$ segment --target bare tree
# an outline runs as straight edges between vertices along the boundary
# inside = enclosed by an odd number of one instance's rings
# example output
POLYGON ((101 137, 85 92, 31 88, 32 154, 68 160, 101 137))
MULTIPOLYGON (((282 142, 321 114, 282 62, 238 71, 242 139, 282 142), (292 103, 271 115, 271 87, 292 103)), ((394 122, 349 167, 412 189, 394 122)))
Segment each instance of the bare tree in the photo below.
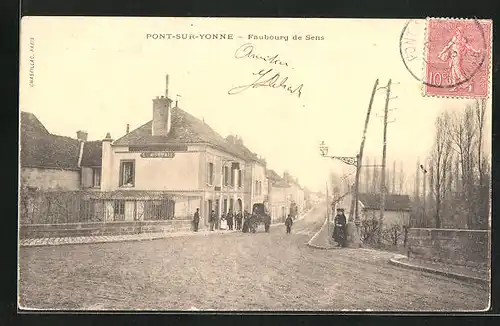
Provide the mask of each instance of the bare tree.
POLYGON ((414 189, 415 194, 415 198, 419 200, 420 198, 420 191, 419 193, 420 187, 420 161, 421 160, 417 159, 416 169, 415 180, 415 191, 414 189))
MULTIPOLYGON (((361 169, 364 174, 364 180, 365 178, 364 187, 364 192, 366 193, 370 193, 371 190, 370 185, 370 172, 371 168, 368 167, 368 168, 361 169)), ((366 162, 366 165, 370 165, 368 156, 365 158, 362 159, 366 162)))
POLYGON ((400 164, 399 176, 399 180, 398 193, 400 194, 404 194, 406 189, 405 188, 405 176, 403 168, 403 161, 401 161, 400 164))
POLYGON ((396 192, 396 162, 394 159, 393 163, 393 167, 391 175, 392 179, 392 191, 391 191, 394 195, 396 192))
POLYGON ((432 167, 432 191, 435 201, 434 213, 435 225, 436 228, 441 228, 442 221, 441 216, 442 203, 446 196, 447 187, 446 186, 446 178, 448 174, 446 170, 449 166, 449 161, 451 157, 451 149, 452 151, 451 140, 447 133, 450 121, 449 113, 445 112, 436 119, 436 132, 435 143, 431 155, 430 163, 432 167))
MULTIPOLYGON (((374 167, 372 171, 372 178, 371 193, 378 193, 379 187, 379 172, 378 167, 374 167)), ((377 165, 377 160, 375 159, 374 158, 373 165, 377 165)))
POLYGON ((475 208, 477 204, 474 199, 474 170, 476 163, 474 148, 477 144, 477 125, 472 108, 469 104, 464 111, 453 114, 450 119, 450 123, 447 127, 447 132, 451 142, 453 150, 457 153, 460 161, 462 194, 461 199, 464 204, 465 214, 467 214, 467 226, 474 229, 474 216, 477 212, 475 208))
POLYGON ((478 227, 483 228, 487 227, 487 218, 489 214, 489 184, 487 184, 486 171, 488 171, 488 161, 483 154, 483 137, 485 120, 486 110, 486 99, 482 98, 481 101, 476 100, 476 111, 475 109, 478 135, 477 148, 477 158, 478 180, 477 198, 478 206, 475 216, 479 219, 476 223, 478 227))

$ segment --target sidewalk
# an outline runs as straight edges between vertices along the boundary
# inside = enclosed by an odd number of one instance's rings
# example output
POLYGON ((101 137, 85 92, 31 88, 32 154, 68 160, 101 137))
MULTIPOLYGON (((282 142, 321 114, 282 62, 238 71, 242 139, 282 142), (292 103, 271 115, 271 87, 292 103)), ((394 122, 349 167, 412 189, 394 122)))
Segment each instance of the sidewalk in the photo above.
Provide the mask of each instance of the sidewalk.
MULTIPOLYGON (((412 260, 399 254, 394 254, 393 258, 389 258, 389 263, 396 266, 445 276, 459 280, 470 281, 483 284, 488 284, 490 277, 488 271, 475 269, 469 267, 453 265, 412 258, 412 260)), ((325 222, 321 228, 310 240, 307 244, 312 248, 325 250, 332 249, 342 249, 328 242, 329 241, 327 222, 325 219, 325 222)), ((365 250, 376 250, 370 249, 362 249, 365 250)))
POLYGON ((488 284, 490 280, 490 276, 488 271, 475 269, 470 267, 454 265, 413 258, 408 259, 407 257, 401 257, 399 258, 390 258, 389 263, 396 266, 421 271, 441 275, 460 280, 469 281, 484 284, 488 284))
POLYGON ((232 230, 217 230, 213 231, 205 230, 201 230, 198 232, 191 231, 156 233, 145 233, 125 235, 117 235, 74 237, 41 238, 25 239, 21 239, 19 242, 20 246, 25 247, 48 246, 74 244, 80 244, 103 243, 113 242, 132 241, 143 241, 167 238, 181 237, 186 236, 207 236, 215 234, 229 234, 242 231, 232 230))
MULTIPOLYGON (((330 243, 330 238, 328 226, 327 223, 329 222, 325 219, 324 223, 318 232, 311 238, 307 244, 309 246, 316 249, 326 249, 324 250, 333 249, 340 249, 340 247, 338 247, 334 244, 330 243)), ((333 225, 330 226, 333 228, 333 225)))
MULTIPOLYGON (((229 234, 242 231, 232 230, 221 230, 209 231, 207 228, 198 232, 191 231, 156 233, 145 233, 125 235, 111 235, 95 236, 73 237, 38 238, 26 239, 20 239, 19 243, 21 247, 53 246, 61 245, 78 244, 105 243, 111 242, 134 241, 145 241, 158 239, 191 236, 207 236, 216 234, 220 235, 229 234)), ((312 210, 310 210, 297 217, 297 221, 302 219, 312 210)), ((284 223, 271 224, 271 227, 281 225, 284 223)))

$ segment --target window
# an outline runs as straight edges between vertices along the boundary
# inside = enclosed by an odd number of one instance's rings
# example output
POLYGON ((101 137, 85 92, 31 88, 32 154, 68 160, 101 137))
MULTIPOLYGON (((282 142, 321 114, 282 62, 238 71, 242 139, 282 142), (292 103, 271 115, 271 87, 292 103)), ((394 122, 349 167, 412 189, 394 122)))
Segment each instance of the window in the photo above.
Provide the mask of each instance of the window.
POLYGON ((235 169, 236 171, 234 164, 231 168, 231 186, 234 187, 235 185, 235 169))
POLYGON ((240 170, 238 170, 238 187, 241 187, 242 185, 242 171, 240 170))
POLYGON ((93 187, 100 187, 101 183, 101 168, 93 168, 93 187))
POLYGON ((208 163, 207 176, 207 182, 209 185, 213 185, 214 181, 214 167, 213 163, 208 163))
POLYGON ((255 192, 258 196, 258 181, 255 181, 255 192))
POLYGON ((120 186, 122 186, 133 187, 135 182, 135 162, 133 161, 121 161, 120 168, 120 186))
POLYGON ((229 185, 229 167, 225 166, 224 169, 224 185, 229 185))
POLYGON ((114 203, 114 220, 124 220, 125 216, 125 201, 123 200, 115 200, 114 203))

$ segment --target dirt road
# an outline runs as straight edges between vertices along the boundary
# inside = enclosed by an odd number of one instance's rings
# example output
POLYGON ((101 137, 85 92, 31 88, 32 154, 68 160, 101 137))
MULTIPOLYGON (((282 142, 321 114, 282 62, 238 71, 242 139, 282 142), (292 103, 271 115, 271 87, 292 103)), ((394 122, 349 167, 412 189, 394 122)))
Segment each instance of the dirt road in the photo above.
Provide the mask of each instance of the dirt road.
POLYGON ((26 248, 20 248, 20 298, 22 307, 55 309, 160 310, 318 310, 337 311, 342 310, 405 311, 474 310, 487 308, 488 288, 435 275, 390 266, 386 261, 394 254, 363 249, 344 249, 329 251, 313 249, 305 244, 323 224, 324 212, 321 205, 305 218, 295 223, 291 235, 286 235, 284 225, 272 226, 269 234, 262 231, 256 234, 235 233, 224 235, 170 238, 143 242, 130 242, 26 248))

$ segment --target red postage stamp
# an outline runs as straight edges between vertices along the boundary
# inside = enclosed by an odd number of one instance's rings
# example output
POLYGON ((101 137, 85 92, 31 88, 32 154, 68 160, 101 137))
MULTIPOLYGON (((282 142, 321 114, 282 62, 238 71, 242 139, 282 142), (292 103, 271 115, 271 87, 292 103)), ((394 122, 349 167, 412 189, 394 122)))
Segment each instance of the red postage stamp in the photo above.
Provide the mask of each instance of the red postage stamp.
POLYGON ((431 96, 456 97, 487 97, 489 93, 492 24, 490 20, 470 20, 452 19, 430 18, 427 25, 427 36, 425 60, 426 64, 425 68, 424 95, 431 96))

